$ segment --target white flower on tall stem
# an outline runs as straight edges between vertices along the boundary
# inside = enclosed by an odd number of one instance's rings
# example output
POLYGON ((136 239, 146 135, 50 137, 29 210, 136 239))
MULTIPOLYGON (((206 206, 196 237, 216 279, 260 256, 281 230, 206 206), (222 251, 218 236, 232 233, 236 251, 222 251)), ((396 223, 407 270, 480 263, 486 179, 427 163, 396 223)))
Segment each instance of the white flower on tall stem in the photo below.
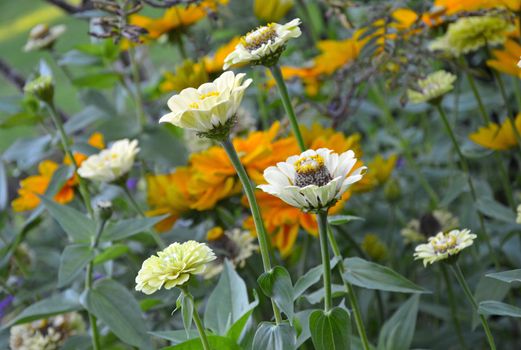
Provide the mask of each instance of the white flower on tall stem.
POLYGON ((299 27, 301 20, 297 18, 285 24, 271 23, 265 26, 262 26, 248 33, 240 39, 241 41, 235 48, 225 59, 223 69, 225 70, 234 65, 247 64, 252 64, 256 65, 260 64, 270 66, 277 63, 279 57, 284 50, 286 42, 290 39, 300 37, 301 31, 299 27))
POLYGON ((91 156, 84 161, 78 171, 78 173, 81 177, 96 181, 108 183, 112 182, 127 174, 134 164, 135 157, 139 151, 138 142, 137 140, 122 139, 113 143, 110 148, 103 150, 99 153, 91 156))
POLYGON ((246 88, 251 84, 252 80, 248 79, 243 82, 244 74, 236 74, 229 71, 224 73, 212 82, 201 85, 198 89, 192 88, 188 88, 183 90, 178 94, 171 97, 168 101, 168 106, 172 112, 165 115, 160 119, 160 122, 167 122, 182 128, 194 130, 205 136, 212 136, 206 134, 224 127, 224 132, 227 136, 232 123, 243 97, 246 88))
POLYGON ((284 162, 280 162, 275 166, 268 167, 264 172, 264 177, 268 184, 259 185, 258 188, 270 194, 278 197, 285 202, 306 211, 315 211, 324 210, 335 204, 351 185, 361 179, 367 167, 363 166, 355 168, 357 161, 353 151, 349 150, 339 155, 326 148, 315 150, 308 150, 298 155, 291 156, 284 162))
POLYGON ((453 230, 446 232, 440 232, 435 236, 429 238, 428 243, 419 245, 416 247, 414 255, 415 260, 422 259, 424 266, 442 260, 448 259, 449 257, 457 255, 460 251, 472 245, 474 240, 477 236, 471 233, 467 228, 463 230, 453 230))

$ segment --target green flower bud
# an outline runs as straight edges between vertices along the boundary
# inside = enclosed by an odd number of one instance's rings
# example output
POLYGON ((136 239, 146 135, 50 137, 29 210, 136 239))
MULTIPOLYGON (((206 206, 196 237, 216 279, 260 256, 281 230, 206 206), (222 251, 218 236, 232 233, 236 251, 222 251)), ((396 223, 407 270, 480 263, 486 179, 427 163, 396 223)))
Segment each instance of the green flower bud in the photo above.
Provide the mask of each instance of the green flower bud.
POLYGON ((51 76, 40 76, 31 81, 27 82, 24 87, 24 91, 29 94, 33 95, 42 101, 50 104, 53 102, 54 90, 54 85, 51 76))

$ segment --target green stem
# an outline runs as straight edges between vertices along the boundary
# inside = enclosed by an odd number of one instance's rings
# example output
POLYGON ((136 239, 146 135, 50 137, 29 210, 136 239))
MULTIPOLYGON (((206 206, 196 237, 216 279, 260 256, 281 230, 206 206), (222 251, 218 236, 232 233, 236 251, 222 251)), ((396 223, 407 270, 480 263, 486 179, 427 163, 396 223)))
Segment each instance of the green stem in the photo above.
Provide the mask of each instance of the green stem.
MULTIPOLYGON (((89 322, 91 327, 92 335, 92 344, 94 350, 99 350, 101 349, 99 332, 97 326, 96 317, 90 312, 88 312, 89 322)), ((91 247, 94 251, 97 248, 99 241, 107 220, 100 220, 96 234, 91 243, 91 247)), ((93 262, 91 259, 87 267, 85 279, 85 290, 90 291, 92 287, 92 282, 93 266, 93 262)))
POLYGON ((324 311, 327 312, 332 308, 331 277, 331 271, 330 262, 328 241, 327 226, 327 214, 328 216, 327 210, 318 212, 316 216, 317 217, 319 233, 323 270, 324 295, 324 311))
MULTIPOLYGON (((266 99, 266 95, 264 92, 265 89, 259 88, 257 91, 256 96, 257 100, 257 104, 259 108, 259 113, 261 118, 262 128, 266 131, 269 127, 269 119, 268 110, 267 110, 265 101, 266 99)), ((256 82, 260 82, 262 81, 260 76, 258 72, 258 70, 253 70, 253 80, 256 82)))
POLYGON ((137 109, 137 122, 140 127, 146 124, 146 117, 144 109, 143 101, 140 84, 140 78, 139 67, 137 64, 135 57, 135 51, 131 46, 128 50, 128 53, 134 86, 135 94, 135 102, 137 109))
POLYGON ((480 112, 485 123, 486 124, 490 123, 490 119, 483 103, 480 95, 477 88, 475 81, 473 77, 469 71, 466 71, 466 73, 469 83, 479 107, 480 112))
POLYGON ((457 336, 462 349, 466 349, 467 347, 464 341, 463 335, 462 334, 461 327, 457 314, 458 316, 456 301, 450 280, 447 273, 446 268, 444 264, 440 264, 443 278, 445 282, 447 289, 447 294, 449 299, 449 303, 451 314, 452 319, 455 327, 457 336))
MULTIPOLYGON (((46 105, 50 113, 51 117, 60 137, 63 148, 65 153, 70 160, 74 168, 75 174, 77 174, 78 166, 71 150, 69 146, 69 141, 66 134, 62 123, 60 119, 57 114, 56 110, 53 103, 49 101, 46 105)), ((91 203, 90 195, 85 182, 78 174, 79 188, 80 194, 83 200, 85 206, 90 216, 93 217, 94 213, 91 203)))
MULTIPOLYGON (((466 176, 467 180, 474 203, 478 202, 477 201, 477 194, 471 177, 468 163, 461 150, 443 108, 439 102, 435 105, 441 117, 442 121, 444 125, 455 150, 460 160, 461 167, 466 176)), ((490 237, 488 233, 484 222, 484 218, 481 212, 477 211, 481 229, 491 256, 494 263, 497 268, 499 263, 495 254, 492 246, 490 237)))
MULTIPOLYGON (((136 201, 128 188, 124 182, 119 184, 119 185, 123 190, 129 200, 131 204, 135 210, 140 216, 144 218, 145 216, 144 212, 142 210, 136 201)), ((153 239, 159 248, 162 249, 166 248, 165 244, 156 232, 148 231, 147 231, 149 234, 153 239)))
MULTIPOLYGON (((237 153, 232 143, 229 138, 228 138, 221 142, 221 143, 234 167, 241 182, 250 207, 256 230, 264 269, 265 273, 271 271, 270 250, 267 234, 264 225, 259 207, 255 196, 254 189, 247 173, 243 166, 237 153)), ((271 299, 274 316, 277 324, 280 324, 282 320, 281 314, 273 299, 271 299)))
MULTIPOLYGON (((468 285, 458 264, 456 262, 450 265, 453 271, 468 300, 471 304, 475 312, 478 312, 478 305, 468 285)), ((487 320, 485 316, 480 314, 479 317, 486 334, 487 339, 491 350, 496 350, 496 346, 490 329, 487 320)))
POLYGON ((364 350, 372 350, 368 340, 360 309, 356 295, 354 289, 350 283, 346 281, 344 277, 345 269, 343 264, 344 262, 337 243, 332 231, 328 228, 328 234, 329 242, 333 251, 334 255, 339 261, 337 265, 345 288, 347 292, 350 304, 353 310, 353 313, 355 317, 355 321, 357 328, 362 344, 364 350))
POLYGON ((280 68, 277 64, 269 68, 276 82, 282 102, 289 119, 292 130, 301 151, 305 151, 306 147, 302 136, 299 127, 295 113, 291 103, 288 91, 281 72, 280 68))
MULTIPOLYGON (((474 203, 478 202, 477 201, 477 194, 471 177, 468 163, 461 150, 443 108, 439 102, 435 105, 441 117, 442 121, 444 125, 455 150, 460 160, 461 167, 466 176, 467 180, 474 203)), ((477 211, 481 229, 491 256, 494 263, 497 268, 499 263, 495 254, 492 246, 490 237, 488 233, 484 222, 484 218, 481 212, 477 211)))
POLYGON ((195 307, 194 299, 190 292, 185 288, 181 288, 185 296, 191 299, 193 308, 193 320, 195 324, 202 342, 203 348, 205 350, 211 350, 210 345, 207 338, 203 324, 197 311, 195 307))
POLYGON ((438 196, 425 177, 421 171, 420 168, 415 160, 407 141, 403 136, 399 127, 393 117, 384 99, 376 88, 374 88, 373 92, 378 101, 377 102, 382 109, 383 115, 387 124, 391 127, 392 131, 399 141, 404 155, 406 159, 408 164, 412 167, 420 183, 424 190, 430 198, 432 203, 432 207, 436 208, 440 200, 438 196))

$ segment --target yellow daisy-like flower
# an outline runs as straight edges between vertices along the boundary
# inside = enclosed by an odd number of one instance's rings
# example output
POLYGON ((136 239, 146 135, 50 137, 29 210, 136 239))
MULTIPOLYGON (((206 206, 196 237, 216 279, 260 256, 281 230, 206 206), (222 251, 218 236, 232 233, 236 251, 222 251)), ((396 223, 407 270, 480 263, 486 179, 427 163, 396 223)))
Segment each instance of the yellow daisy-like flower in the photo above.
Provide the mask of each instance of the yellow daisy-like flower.
POLYGON ((514 29, 513 24, 503 17, 492 15, 482 16, 464 17, 449 25, 447 32, 441 37, 432 42, 429 46, 431 50, 440 50, 451 54, 457 57, 463 54, 475 51, 486 45, 496 45, 504 43, 508 33, 514 29))
POLYGON ((474 240, 477 236, 471 233, 467 228, 463 230, 453 230, 445 233, 439 232, 436 236, 429 238, 428 243, 419 245, 416 247, 414 255, 415 260, 422 259, 424 266, 457 255, 462 250, 472 245, 474 240))
POLYGON ((165 72, 159 86, 159 91, 164 93, 174 91, 180 92, 184 89, 192 87, 198 87, 204 83, 208 82, 209 78, 206 70, 203 64, 195 62, 191 60, 185 60, 180 66, 176 67, 175 72, 165 72))
POLYGON ((386 158, 379 154, 370 161, 367 166, 368 170, 363 179, 357 183, 353 185, 353 192, 365 192, 369 191, 378 186, 382 185, 386 183, 390 177, 395 167, 398 157, 396 154, 393 154, 386 159, 386 158))
POLYGON ((473 11, 483 9, 502 7, 507 8, 515 12, 519 11, 521 8, 521 0, 434 0, 434 7, 443 8, 445 9, 447 15, 452 15, 464 11, 473 11))
POLYGON ((492 56, 495 58, 487 60, 487 65, 492 68, 500 72, 511 75, 516 77, 521 78, 521 70, 519 64, 519 60, 521 56, 521 45, 516 41, 518 40, 510 39, 505 42, 503 49, 492 50, 492 56))
POLYGON ((430 74, 424 79, 418 80, 418 90, 408 89, 407 94, 410 102, 414 104, 428 102, 435 102, 453 89, 453 84, 456 79, 456 76, 443 70, 441 70, 430 74))
POLYGON ((365 235, 361 245, 362 250, 370 257, 374 260, 379 261, 383 260, 387 257, 388 253, 387 247, 384 242, 382 242, 378 236, 374 234, 365 235))
MULTIPOLYGON (((469 138, 474 142, 486 148, 494 150, 507 150, 516 146, 517 142, 513 128, 510 119, 506 118, 501 125, 495 123, 491 123, 486 126, 480 128, 475 132, 469 135, 469 138)), ((516 116, 515 123, 516 129, 521 132, 521 113, 516 116)))
POLYGON ((294 5, 294 0, 254 0, 254 13, 256 17, 263 20, 267 22, 276 22, 282 19, 286 14, 294 5))
POLYGON ((216 259, 214 252, 205 244, 190 240, 181 244, 176 242, 154 255, 144 261, 142 266, 135 280, 136 284, 135 289, 149 295, 157 291, 163 287, 167 290, 177 286, 181 286, 187 282, 192 275, 202 274, 205 270, 208 263, 216 259))

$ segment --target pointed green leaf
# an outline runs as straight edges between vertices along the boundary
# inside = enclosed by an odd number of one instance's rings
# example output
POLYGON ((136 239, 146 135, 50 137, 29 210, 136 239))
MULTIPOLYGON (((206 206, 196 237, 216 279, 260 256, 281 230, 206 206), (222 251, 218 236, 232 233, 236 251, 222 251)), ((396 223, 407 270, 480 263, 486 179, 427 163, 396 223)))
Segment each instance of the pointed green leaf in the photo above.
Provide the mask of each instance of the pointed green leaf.
POLYGON ((492 198, 486 197, 480 197, 477 201, 475 205, 480 212, 489 217, 508 223, 515 223, 516 218, 515 214, 512 210, 505 206, 499 203, 492 198))
POLYGON ((267 322, 262 322, 259 326, 255 334, 253 341, 252 350, 276 350, 280 349, 289 350, 296 349, 296 333, 293 327, 284 323, 277 325, 267 322))
POLYGON ((58 274, 58 287, 60 288, 65 286, 72 282, 95 256, 94 252, 90 246, 82 244, 84 245, 70 245, 65 248, 61 256, 58 274))
POLYGON ((255 298, 254 302, 249 305, 249 309, 247 309, 244 313, 230 328, 226 334, 226 336, 238 342, 239 342, 243 333, 244 329, 248 322, 252 313, 259 302, 258 296, 255 290, 253 290, 255 298))
POLYGON ((280 266, 275 266, 271 271, 263 273, 258 279, 259 286, 265 295, 273 299, 277 305, 287 316, 290 321, 293 319, 294 309, 294 291, 289 273, 286 269, 280 266))
POLYGON ((348 223, 352 221, 365 221, 365 219, 361 217, 349 215, 331 215, 333 216, 328 216, 328 223, 331 225, 335 225, 335 226, 339 225, 343 225, 348 223))
MULTIPOLYGON (((212 350, 242 350, 242 348, 231 339, 226 337, 214 335, 207 335, 207 339, 212 350)), ((201 340, 197 337, 176 345, 168 347, 163 348, 162 350, 204 350, 201 340)))
POLYGON ((351 341, 351 324, 349 312, 339 307, 335 307, 327 312, 320 310, 313 311, 310 316, 309 323, 312 341, 316 350, 349 350, 351 341))
POLYGON ((396 350, 406 350, 410 349, 415 329, 419 302, 419 295, 414 295, 406 302, 401 305, 399 309, 395 312, 391 318, 387 320, 381 329, 380 332, 377 349, 380 350, 387 350, 391 349, 396 350))
POLYGON ((513 317, 517 318, 521 318, 521 308, 501 302, 495 301, 484 301, 479 304, 478 313, 484 315, 492 315, 513 317))
POLYGON ((113 260, 119 257, 128 253, 129 252, 129 248, 127 245, 123 244, 116 244, 108 247, 94 258, 93 262, 95 265, 103 263, 107 261, 113 260))
POLYGON ((517 269, 515 270, 511 270, 502 272, 487 274, 486 277, 488 277, 505 282, 509 283, 516 282, 521 282, 521 269, 517 269))
POLYGON ((105 229, 100 239, 101 242, 108 241, 114 241, 123 239, 137 234, 148 230, 156 224, 168 216, 166 215, 153 217, 132 219, 122 220, 115 223, 109 223, 105 229))
POLYGON ((190 331, 192 323, 194 309, 194 305, 193 300, 189 297, 183 295, 181 303, 181 311, 182 315, 183 325, 188 335, 189 330, 190 331))
POLYGON ((406 293, 429 293, 426 290, 410 281, 390 268, 359 258, 346 258, 344 262, 345 269, 344 278, 351 283, 357 286, 369 289, 374 289, 386 291, 406 293))

